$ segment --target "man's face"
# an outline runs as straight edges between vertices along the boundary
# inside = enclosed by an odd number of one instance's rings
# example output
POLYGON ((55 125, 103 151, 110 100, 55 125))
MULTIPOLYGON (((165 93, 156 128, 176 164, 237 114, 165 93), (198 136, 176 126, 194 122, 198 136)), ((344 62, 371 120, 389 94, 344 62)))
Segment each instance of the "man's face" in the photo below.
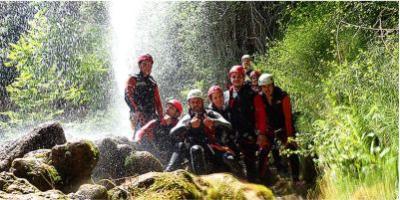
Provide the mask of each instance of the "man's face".
POLYGON ((220 91, 218 91, 211 95, 211 100, 214 105, 218 108, 222 108, 224 103, 224 97, 222 92, 220 91))
POLYGON ((150 62, 146 60, 141 62, 140 61, 139 68, 141 72, 142 72, 144 76, 148 76, 150 75, 152 70, 152 65, 154 65, 150 62))
POLYGON ((258 85, 258 77, 257 76, 253 76, 250 78, 251 80, 252 85, 258 85))
POLYGON ((166 114, 170 116, 170 117, 174 117, 175 118, 179 117, 179 114, 178 109, 171 104, 169 103, 167 103, 166 106, 166 114))
POLYGON ((251 59, 250 58, 246 58, 242 60, 242 66, 246 69, 250 66, 251 62, 251 59))
POLYGON ((189 100, 189 106, 192 111, 197 112, 202 112, 203 110, 203 99, 201 98, 192 98, 190 99, 189 100))
POLYGON ((270 84, 261 86, 262 92, 268 96, 272 96, 274 87, 273 83, 270 84))
POLYGON ((244 81, 244 76, 242 74, 236 73, 232 73, 230 77, 230 80, 233 86, 237 87, 241 87, 243 85, 244 81))

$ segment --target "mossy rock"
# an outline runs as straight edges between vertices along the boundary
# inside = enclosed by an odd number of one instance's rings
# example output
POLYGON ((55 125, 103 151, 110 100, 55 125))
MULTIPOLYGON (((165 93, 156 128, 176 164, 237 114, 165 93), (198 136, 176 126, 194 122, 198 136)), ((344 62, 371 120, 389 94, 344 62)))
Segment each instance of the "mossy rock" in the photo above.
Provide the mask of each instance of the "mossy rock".
POLYGON ((184 170, 179 170, 172 172, 153 172, 141 175, 126 181, 121 187, 130 192, 133 198, 138 199, 235 199, 254 200, 261 199, 265 200, 274 199, 272 191, 264 186, 255 184, 243 183, 229 174, 222 173, 200 176, 195 176, 184 170))
POLYGON ((93 170, 96 165, 99 158, 99 151, 97 147, 91 141, 85 140, 80 140, 82 141, 71 143, 67 143, 62 145, 58 145, 52 148, 50 156, 51 163, 56 169, 59 173, 62 179, 63 183, 63 187, 59 189, 64 192, 75 192, 79 187, 81 185, 85 183, 91 183, 91 174, 93 170))
POLYGON ((72 199, 68 197, 60 191, 58 190, 49 190, 45 192, 30 193, 28 194, 11 194, 3 192, 0 191, 0 199, 6 199, 23 200, 21 199, 28 200, 39 200, 43 199, 54 200, 67 200, 72 199))
POLYGON ((80 186, 77 192, 75 192, 75 195, 77 195, 84 199, 108 199, 107 189, 104 186, 95 184, 84 184, 80 186))
POLYGON ((92 174, 93 179, 96 181, 103 179, 116 179, 121 178, 126 176, 124 166, 125 160, 130 154, 134 152, 134 146, 127 138, 115 137, 108 137, 94 143, 98 146, 100 153, 100 157, 98 162, 92 174))
POLYGON ((128 156, 125 160, 125 165, 126 174, 127 176, 138 175, 143 174, 149 172, 161 172, 163 171, 163 167, 160 161, 150 153, 146 151, 136 151, 128 156))
POLYGON ((1 172, 0 175, 0 191, 11 194, 27 194, 32 193, 39 192, 41 191, 27 181, 26 179, 18 178, 13 174, 8 172, 1 172))
POLYGON ((39 149, 30 152, 24 155, 23 158, 34 158, 41 162, 46 163, 48 163, 50 161, 49 158, 51 153, 51 149, 39 149))
POLYGON ((262 185, 253 184, 247 183, 243 183, 230 174, 222 173, 217 173, 215 174, 205 175, 195 178, 198 185, 203 186, 204 194, 204 199, 234 199, 243 200, 247 199, 256 200, 258 199, 263 200, 275 199, 274 198, 272 191, 266 187, 262 185))
POLYGON ((32 184, 42 191, 50 190, 59 187, 62 181, 60 176, 54 166, 49 165, 43 162, 43 160, 39 160, 31 157, 25 158, 18 158, 13 161, 12 166, 10 170, 14 175, 20 178, 25 178, 32 184))
POLYGON ((130 193, 126 190, 120 187, 114 187, 114 188, 108 191, 108 199, 111 200, 128 200, 132 199, 132 197, 130 193))
POLYGON ((193 176, 189 173, 182 170, 177 171, 168 173, 155 172, 151 172, 137 177, 133 179, 129 182, 124 184, 124 188, 129 191, 133 198, 146 200, 147 199, 200 199, 202 196, 201 190, 193 182, 193 176))

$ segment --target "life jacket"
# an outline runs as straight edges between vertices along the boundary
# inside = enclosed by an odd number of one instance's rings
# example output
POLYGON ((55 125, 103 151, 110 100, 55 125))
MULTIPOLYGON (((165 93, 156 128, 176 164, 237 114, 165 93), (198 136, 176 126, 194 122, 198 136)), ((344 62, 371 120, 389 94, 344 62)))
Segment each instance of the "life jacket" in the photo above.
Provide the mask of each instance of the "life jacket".
MULTIPOLYGON (((152 114, 156 112, 155 97, 155 92, 157 85, 156 81, 150 75, 146 77, 143 76, 142 73, 140 73, 132 75, 132 78, 136 79, 136 82, 135 89, 133 92, 133 97, 132 97, 137 106, 138 111, 143 113, 146 115, 152 114)), ((132 106, 130 106, 131 108, 132 110, 132 106)))
POLYGON ((254 129, 255 127, 254 106, 253 102, 255 95, 254 91, 251 88, 250 84, 245 83, 238 92, 234 91, 233 85, 228 91, 228 103, 231 115, 231 122, 233 129, 238 135, 238 137, 250 140, 255 140, 255 133, 254 129))
MULTIPOLYGON (((277 130, 280 129, 284 130, 288 129, 286 127, 287 119, 285 119, 285 115, 283 105, 284 107, 283 102, 284 98, 288 98, 288 94, 280 88, 276 86, 274 88, 271 105, 269 104, 266 96, 262 94, 262 97, 265 107, 268 120, 269 124, 272 128, 273 130, 277 130)), ((290 126, 294 127, 291 121, 288 123, 291 123, 290 126)), ((291 115, 291 113, 286 113, 286 115, 291 115)))

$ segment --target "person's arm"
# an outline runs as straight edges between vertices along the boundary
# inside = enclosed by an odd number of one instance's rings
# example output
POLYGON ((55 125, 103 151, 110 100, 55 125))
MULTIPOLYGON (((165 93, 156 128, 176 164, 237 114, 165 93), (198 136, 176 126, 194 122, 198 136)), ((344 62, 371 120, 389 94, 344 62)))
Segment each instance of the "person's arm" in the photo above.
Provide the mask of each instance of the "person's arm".
POLYGON ((185 115, 170 131, 170 136, 175 137, 173 138, 178 137, 180 136, 189 130, 190 126, 190 117, 189 115, 185 115))
POLYGON ((227 121, 223 116, 218 113, 214 111, 210 111, 212 114, 212 118, 211 118, 213 122, 215 127, 220 127, 228 131, 231 131, 232 130, 232 126, 230 122, 227 121))
POLYGON ((163 110, 162 103, 159 91, 157 84, 154 91, 155 105, 157 113, 160 118, 163 116, 163 110))
POLYGON ((287 137, 293 137, 294 135, 294 130, 292 118, 292 113, 290 99, 289 95, 286 95, 282 100, 283 114, 284 112, 285 125, 287 137))
POLYGON ((128 80, 126 85, 125 92, 125 98, 126 102, 132 111, 137 111, 137 105, 133 97, 136 86, 136 80, 135 78, 131 76, 128 80))
POLYGON ((146 136, 151 140, 155 139, 154 138, 153 130, 156 125, 157 121, 157 120, 154 119, 150 121, 138 130, 137 134, 138 136, 138 142, 140 143, 144 138, 144 136, 146 136))

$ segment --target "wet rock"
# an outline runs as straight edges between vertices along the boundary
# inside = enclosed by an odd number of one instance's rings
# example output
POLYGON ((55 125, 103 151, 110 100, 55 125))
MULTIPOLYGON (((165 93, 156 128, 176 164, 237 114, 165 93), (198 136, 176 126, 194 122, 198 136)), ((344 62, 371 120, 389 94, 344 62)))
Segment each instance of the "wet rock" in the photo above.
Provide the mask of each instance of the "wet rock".
POLYGON ((136 151, 127 157, 125 161, 125 165, 126 173, 128 176, 137 175, 143 174, 149 172, 162 172, 163 168, 161 162, 155 157, 150 153, 146 151, 136 151))
POLYGON ((110 200, 128 200, 132 199, 132 195, 126 190, 120 187, 116 187, 108 191, 108 196, 110 200))
POLYGON ((103 179, 101 180, 96 182, 96 184, 104 186, 107 190, 111 190, 113 188, 117 186, 114 182, 108 179, 103 179))
POLYGON ((56 169, 59 173, 61 177, 63 182, 63 186, 60 191, 67 192, 72 192, 76 191, 81 184, 87 183, 91 183, 91 174, 98 161, 99 157, 99 152, 97 147, 90 141, 84 140, 80 140, 82 141, 71 143, 67 143, 62 145, 58 145, 52 148, 50 156, 51 163, 56 169))
POLYGON ((40 192, 41 191, 27 181, 26 179, 18 178, 14 175, 12 173, 6 172, 1 172, 0 175, 0 191, 11 194, 27 194, 36 192, 40 192))
POLYGON ((20 178, 24 178, 28 180, 32 184, 42 191, 50 190, 56 188, 58 188, 61 183, 61 178, 54 166, 49 165, 44 162, 40 158, 30 157, 25 157, 23 158, 18 158, 13 161, 12 166, 10 170, 14 175, 20 178))
POLYGON ((83 184, 85 185, 81 185, 77 192, 75 192, 75 195, 79 196, 78 199, 107 199, 108 197, 107 189, 103 186, 94 184, 83 184))
POLYGON ((127 138, 117 137, 109 137, 102 140, 95 142, 98 147, 100 152, 100 156, 99 161, 92 174, 94 180, 97 181, 101 179, 116 179, 126 176, 124 166, 125 160, 134 150, 134 146, 127 138))
POLYGON ((5 199, 12 200, 10 199, 17 200, 44 200, 65 199, 69 199, 67 196, 60 191, 58 190, 49 190, 45 192, 30 193, 28 194, 11 194, 0 191, 0 199, 5 199))
POLYGON ((40 126, 34 129, 30 132, 24 136, 16 140, 5 143, 4 147, 0 147, 0 171, 7 171, 11 166, 12 162, 15 158, 19 158, 23 157, 27 153, 39 149, 48 149, 58 144, 62 144, 66 142, 65 135, 60 123, 48 123, 40 126))
POLYGON ((241 182, 231 175, 222 173, 200 176, 193 175, 183 170, 178 170, 173 172, 152 172, 127 180, 125 183, 118 187, 128 191, 134 199, 247 199, 251 200, 264 199, 262 200, 274 199, 273 192, 264 186, 255 184, 243 183, 241 182))

